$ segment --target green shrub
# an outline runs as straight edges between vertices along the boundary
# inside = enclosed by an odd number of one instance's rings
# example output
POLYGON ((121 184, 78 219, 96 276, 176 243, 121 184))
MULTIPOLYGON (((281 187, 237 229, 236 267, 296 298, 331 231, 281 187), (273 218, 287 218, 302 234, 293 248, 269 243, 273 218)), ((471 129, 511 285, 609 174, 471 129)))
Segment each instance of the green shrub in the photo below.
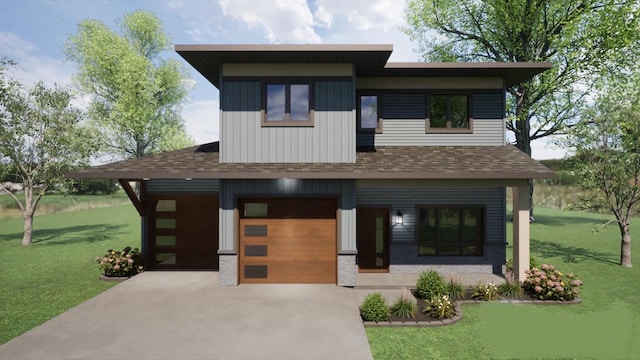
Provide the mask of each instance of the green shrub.
POLYGON ((110 248, 103 257, 96 257, 95 260, 99 263, 99 267, 105 276, 114 277, 126 277, 135 275, 143 271, 142 261, 142 257, 138 248, 132 249, 130 247, 126 247, 121 251, 115 251, 110 248))
POLYGON ((449 319, 456 315, 456 305, 454 301, 451 301, 447 295, 437 295, 425 301, 425 307, 423 310, 424 313, 438 319, 449 319))
POLYGON ((402 318, 414 318, 418 310, 416 302, 412 294, 407 288, 403 287, 402 289, 401 296, 390 308, 390 313, 395 316, 402 318))
POLYGON ((516 281, 512 271, 505 274, 505 282, 498 286, 498 293, 506 297, 511 298, 521 298, 523 291, 521 284, 517 281, 516 281))
POLYGON ((579 292, 579 289, 583 284, 581 280, 575 278, 572 273, 567 273, 566 277, 552 265, 542 264, 539 270, 537 267, 526 271, 527 276, 522 285, 524 292, 535 298, 542 300, 558 300, 569 301, 575 299, 579 292))
POLYGON ((496 299, 498 290, 496 286, 491 282, 484 284, 481 282, 477 282, 479 283, 475 286, 473 288, 472 298, 478 300, 491 301, 496 299))
POLYGON ((442 276, 436 271, 432 270, 430 271, 426 271, 421 273, 417 281, 416 287, 417 295, 422 299, 430 299, 435 296, 442 295, 447 293, 447 288, 442 276))
POLYGON ((389 319, 390 313, 389 307, 387 305, 385 300, 380 293, 372 293, 367 295, 360 307, 360 314, 363 320, 368 321, 380 322, 381 321, 386 321, 389 319))
POLYGON ((97 195, 95 194, 111 195, 115 193, 118 189, 117 182, 115 179, 82 179, 80 180, 75 180, 72 184, 72 191, 79 195, 88 194, 97 195))
POLYGON ((464 294, 464 290, 462 285, 459 281, 457 277, 458 276, 452 276, 450 279, 449 283, 447 285, 447 293, 450 299, 455 300, 462 299, 464 294))

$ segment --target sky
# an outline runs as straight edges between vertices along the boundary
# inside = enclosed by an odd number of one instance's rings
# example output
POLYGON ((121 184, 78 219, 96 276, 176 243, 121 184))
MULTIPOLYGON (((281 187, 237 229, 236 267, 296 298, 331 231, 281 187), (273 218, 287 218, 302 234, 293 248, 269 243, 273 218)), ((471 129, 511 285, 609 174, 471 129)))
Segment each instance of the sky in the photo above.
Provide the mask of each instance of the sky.
MULTIPOLYGON (((65 59, 63 45, 68 36, 76 33, 78 23, 86 19, 96 19, 117 30, 117 22, 123 15, 139 9, 150 11, 158 16, 174 44, 289 44, 312 43, 341 44, 392 44, 394 48, 390 61, 420 61, 414 48, 418 48, 402 30, 405 25, 403 1, 399 0, 177 0, 170 1, 144 0, 0 0, 0 57, 7 57, 19 63, 19 69, 14 73, 24 84, 32 84, 40 80, 49 85, 72 86, 72 78, 77 71, 76 64, 65 59)), ((179 59, 189 71, 193 86, 182 113, 188 132, 198 144, 219 140, 219 95, 217 89, 192 68, 173 50, 163 56, 179 59)), ((533 157, 537 159, 560 158, 565 155, 563 151, 545 143, 544 140, 533 142, 533 157)))

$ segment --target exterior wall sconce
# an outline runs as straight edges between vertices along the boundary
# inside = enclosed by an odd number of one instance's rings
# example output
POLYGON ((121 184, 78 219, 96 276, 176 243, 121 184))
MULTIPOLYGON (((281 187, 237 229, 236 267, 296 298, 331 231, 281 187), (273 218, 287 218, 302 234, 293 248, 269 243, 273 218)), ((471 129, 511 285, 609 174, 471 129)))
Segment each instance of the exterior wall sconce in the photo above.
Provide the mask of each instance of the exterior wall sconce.
POLYGON ((402 225, 403 223, 403 213, 401 211, 397 211, 395 218, 395 224, 398 225, 402 225))

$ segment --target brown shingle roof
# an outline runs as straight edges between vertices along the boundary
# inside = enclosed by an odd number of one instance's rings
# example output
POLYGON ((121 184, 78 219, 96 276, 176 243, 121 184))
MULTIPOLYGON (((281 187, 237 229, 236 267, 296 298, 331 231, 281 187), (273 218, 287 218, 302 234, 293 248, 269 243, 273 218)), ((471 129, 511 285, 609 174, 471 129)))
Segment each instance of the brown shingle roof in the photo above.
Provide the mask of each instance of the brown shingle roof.
POLYGON ((381 146, 372 151, 357 152, 355 163, 219 163, 218 142, 88 168, 68 173, 69 178, 162 179, 177 179, 181 178, 204 179, 264 179, 287 178, 312 179, 514 179, 547 178, 553 177, 553 172, 512 146, 381 146))

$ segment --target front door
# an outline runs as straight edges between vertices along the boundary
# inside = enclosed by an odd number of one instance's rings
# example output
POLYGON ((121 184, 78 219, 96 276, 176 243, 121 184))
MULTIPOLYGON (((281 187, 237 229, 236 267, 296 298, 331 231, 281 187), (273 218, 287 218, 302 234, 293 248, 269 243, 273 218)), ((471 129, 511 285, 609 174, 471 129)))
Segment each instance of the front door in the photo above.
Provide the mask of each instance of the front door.
POLYGON ((358 254, 357 259, 360 272, 388 272, 389 261, 390 217, 390 208, 357 208, 357 244, 358 254))

